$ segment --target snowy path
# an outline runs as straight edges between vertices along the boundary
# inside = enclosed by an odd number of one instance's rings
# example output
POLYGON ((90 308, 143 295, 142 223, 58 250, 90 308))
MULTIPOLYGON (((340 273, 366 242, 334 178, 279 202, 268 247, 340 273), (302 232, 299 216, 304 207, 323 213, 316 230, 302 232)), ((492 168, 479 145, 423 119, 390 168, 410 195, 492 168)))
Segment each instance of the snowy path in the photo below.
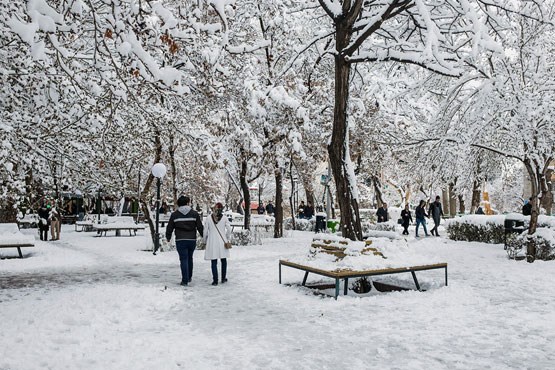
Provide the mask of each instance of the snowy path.
MULTIPOLYGON (((509 262, 500 246, 450 242, 440 238, 410 240, 411 246, 449 262, 449 287, 442 287, 441 272, 430 272, 418 276, 429 289, 425 292, 374 293, 367 297, 342 297, 338 300, 314 295, 302 287, 277 285, 278 258, 306 252, 312 234, 296 232, 295 237, 282 240, 265 240, 263 246, 234 247, 229 265, 229 283, 212 288, 208 262, 202 259, 202 251, 197 251, 193 286, 186 289, 178 286, 179 270, 176 252, 162 253, 155 257, 144 251, 145 238, 97 238, 64 230, 62 242, 40 243, 29 259, 0 261, 0 339, 0 369, 212 369, 298 369, 367 369, 371 368, 436 369, 551 369, 555 360, 553 345, 555 341, 555 288, 555 266, 551 263, 509 262)), ((284 282, 300 283, 302 272, 284 268, 284 282)), ((401 283, 412 284, 408 274, 401 283)))

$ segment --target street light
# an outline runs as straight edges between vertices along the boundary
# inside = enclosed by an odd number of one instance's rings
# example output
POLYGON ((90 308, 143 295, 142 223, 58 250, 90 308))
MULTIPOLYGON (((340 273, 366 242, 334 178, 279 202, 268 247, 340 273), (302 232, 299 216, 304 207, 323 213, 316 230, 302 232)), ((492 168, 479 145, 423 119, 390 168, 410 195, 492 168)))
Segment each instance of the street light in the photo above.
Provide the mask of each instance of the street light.
POLYGON ((167 170, 165 165, 161 163, 157 163, 153 165, 151 171, 153 176, 157 178, 157 190, 156 213, 156 225, 155 242, 153 254, 156 255, 156 253, 159 248, 160 244, 159 221, 160 197, 161 180, 165 175, 167 170))

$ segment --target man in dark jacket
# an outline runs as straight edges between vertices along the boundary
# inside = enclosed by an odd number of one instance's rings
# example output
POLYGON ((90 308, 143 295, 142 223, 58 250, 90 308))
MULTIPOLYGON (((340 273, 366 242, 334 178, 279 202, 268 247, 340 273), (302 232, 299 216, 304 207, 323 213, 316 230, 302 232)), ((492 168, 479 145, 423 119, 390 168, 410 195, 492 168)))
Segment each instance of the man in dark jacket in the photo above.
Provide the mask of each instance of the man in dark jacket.
POLYGON ((307 219, 311 219, 314 215, 314 208, 311 201, 309 201, 308 200, 307 205, 304 209, 304 217, 307 219))
POLYGON ((192 279, 193 265, 193 254, 196 248, 197 232, 203 237, 203 224, 199 214, 190 207, 190 198, 186 196, 181 196, 178 200, 178 210, 172 213, 166 229, 166 238, 169 243, 173 232, 175 231, 176 248, 179 254, 181 271, 182 276, 181 285, 187 286, 192 279))
POLYGON ((275 211, 275 208, 271 201, 270 200, 266 206, 266 211, 268 215, 273 216, 275 211))
POLYGON ((46 206, 43 202, 41 206, 38 211, 39 223, 38 222, 39 230, 40 240, 47 241, 48 239, 49 220, 50 210, 50 205, 46 206))
POLYGON ((436 198, 434 202, 430 204, 428 215, 428 216, 432 218, 434 222, 434 227, 430 231, 432 235, 439 236, 438 232, 437 230, 440 223, 440 219, 444 216, 442 209, 442 207, 439 196, 436 196, 436 198))
POLYGON ((389 218, 387 207, 387 203, 383 203, 382 207, 379 208, 376 214, 378 223, 386 222, 390 219, 389 218))
POLYGON ((531 204, 530 200, 526 200, 525 203, 522 208, 522 214, 526 216, 530 216, 532 211, 532 202, 531 204))

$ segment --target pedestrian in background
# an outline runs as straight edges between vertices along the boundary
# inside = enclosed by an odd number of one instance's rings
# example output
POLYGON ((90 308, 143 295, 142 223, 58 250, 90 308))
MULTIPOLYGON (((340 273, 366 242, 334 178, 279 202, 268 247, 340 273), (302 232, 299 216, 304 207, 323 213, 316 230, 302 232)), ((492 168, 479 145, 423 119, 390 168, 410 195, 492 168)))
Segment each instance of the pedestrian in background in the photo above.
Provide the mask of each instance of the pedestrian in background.
POLYGON ((440 224, 441 217, 445 216, 444 215, 442 209, 442 207, 439 196, 436 196, 435 200, 434 202, 430 204, 428 217, 432 218, 434 222, 434 227, 430 231, 432 235, 439 236, 438 231, 438 227, 440 224))
POLYGON ((402 225, 404 229, 402 234, 405 235, 409 235, 408 228, 411 222, 413 222, 411 214, 409 207, 409 204, 406 204, 404 209, 401 211, 402 225))
POLYGON ((426 226, 426 219, 424 218, 428 217, 428 216, 425 211, 425 201, 421 200, 418 207, 416 207, 415 211, 416 227, 415 236, 418 237, 418 232, 420 223, 422 225, 426 236, 429 236, 426 226))
POLYGON ((56 205, 54 203, 54 205, 50 210, 49 215, 49 219, 51 227, 51 240, 59 240, 60 238, 61 226, 61 214, 57 209, 56 205))

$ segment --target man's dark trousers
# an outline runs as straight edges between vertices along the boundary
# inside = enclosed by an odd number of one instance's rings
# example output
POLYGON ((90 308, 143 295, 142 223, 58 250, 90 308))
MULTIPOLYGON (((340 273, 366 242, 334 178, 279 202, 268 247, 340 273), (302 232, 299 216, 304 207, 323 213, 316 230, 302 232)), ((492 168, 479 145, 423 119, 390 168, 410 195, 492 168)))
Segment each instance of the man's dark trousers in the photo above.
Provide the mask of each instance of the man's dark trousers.
POLYGON ((186 284, 191 281, 192 277, 193 269, 193 254, 196 248, 196 240, 180 240, 176 242, 176 248, 178 252, 180 260, 180 264, 182 276, 182 283, 186 284))

